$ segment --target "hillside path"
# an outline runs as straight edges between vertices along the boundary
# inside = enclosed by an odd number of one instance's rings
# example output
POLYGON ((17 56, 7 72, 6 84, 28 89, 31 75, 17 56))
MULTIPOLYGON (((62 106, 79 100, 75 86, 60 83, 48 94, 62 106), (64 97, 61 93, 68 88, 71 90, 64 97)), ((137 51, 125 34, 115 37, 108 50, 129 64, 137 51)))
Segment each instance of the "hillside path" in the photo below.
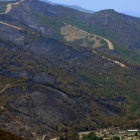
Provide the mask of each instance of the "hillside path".
MULTIPOLYGON (((104 56, 101 57, 104 59, 106 59, 110 61, 114 62, 120 66, 123 67, 127 67, 125 65, 118 61, 114 60, 111 59, 104 56)), ((96 51, 93 51, 93 53, 98 54, 96 51)))
POLYGON ((23 29, 21 28, 17 27, 4 22, 0 21, 0 23, 14 28, 19 30, 23 29))
POLYGON ((0 13, 1 14, 5 14, 9 13, 12 8, 12 5, 16 5, 21 4, 19 3, 26 1, 24 0, 20 0, 20 1, 15 3, 7 4, 7 7, 4 13, 0 13))
POLYGON ((96 36, 106 41, 108 44, 110 50, 114 50, 113 44, 108 40, 107 39, 100 36, 96 36))
POLYGON ((103 59, 107 59, 107 60, 115 62, 117 64, 122 67, 126 67, 126 66, 118 61, 110 59, 104 56, 102 56, 103 59))
POLYGON ((6 89, 10 88, 11 86, 12 85, 8 84, 0 91, 0 95, 1 94, 6 91, 6 89))
POLYGON ((3 13, 5 14, 9 13, 12 8, 12 5, 16 5, 21 4, 19 3, 26 1, 24 0, 19 0, 21 1, 11 4, 7 4, 7 8, 5 12, 3 13))

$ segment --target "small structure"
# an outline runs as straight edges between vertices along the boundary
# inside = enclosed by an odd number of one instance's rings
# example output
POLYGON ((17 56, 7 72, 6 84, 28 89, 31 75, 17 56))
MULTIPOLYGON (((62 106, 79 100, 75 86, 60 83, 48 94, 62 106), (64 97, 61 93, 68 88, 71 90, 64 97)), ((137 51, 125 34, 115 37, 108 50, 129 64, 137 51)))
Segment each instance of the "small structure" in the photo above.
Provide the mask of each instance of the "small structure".
POLYGON ((134 135, 139 131, 137 129, 132 129, 134 130, 128 130, 127 134, 131 135, 129 134, 134 135))
POLYGON ((135 129, 133 130, 128 130, 128 132, 137 132, 139 131, 135 129))

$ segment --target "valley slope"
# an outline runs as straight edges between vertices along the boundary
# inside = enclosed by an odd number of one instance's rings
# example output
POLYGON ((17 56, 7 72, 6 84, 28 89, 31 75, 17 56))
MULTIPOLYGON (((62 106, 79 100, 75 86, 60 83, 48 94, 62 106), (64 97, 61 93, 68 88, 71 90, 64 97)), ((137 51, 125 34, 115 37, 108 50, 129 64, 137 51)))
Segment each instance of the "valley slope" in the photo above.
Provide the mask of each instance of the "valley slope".
POLYGON ((134 126, 139 127, 140 101, 140 84, 139 80, 140 76, 139 55, 139 27, 140 19, 117 13, 113 10, 106 10, 91 14, 82 13, 76 10, 57 5, 52 5, 35 0, 26 0, 16 5, 13 5, 11 10, 6 14, 0 14, 0 49, 1 53, 0 60, 0 107, 0 128, 11 131, 19 135, 22 135, 29 139, 41 139, 46 135, 46 139, 64 132, 71 134, 74 132, 86 131, 100 128, 121 126, 130 128, 134 126), (7 84, 11 84, 9 88, 5 88, 7 84))

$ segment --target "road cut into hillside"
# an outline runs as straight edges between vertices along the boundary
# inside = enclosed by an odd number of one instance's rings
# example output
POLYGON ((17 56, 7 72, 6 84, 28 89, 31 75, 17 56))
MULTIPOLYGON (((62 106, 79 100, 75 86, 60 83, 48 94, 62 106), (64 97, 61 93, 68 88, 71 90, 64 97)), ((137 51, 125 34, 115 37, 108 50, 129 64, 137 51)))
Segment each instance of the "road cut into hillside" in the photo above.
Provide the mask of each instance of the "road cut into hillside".
POLYGON ((19 30, 23 29, 21 28, 17 27, 4 22, 0 21, 0 23, 14 28, 19 30))
POLYGON ((15 3, 7 4, 7 7, 4 13, 0 13, 1 14, 8 14, 12 8, 13 5, 16 5, 21 4, 19 3, 26 1, 24 0, 20 0, 20 1, 15 3))
MULTIPOLYGON (((125 65, 118 61, 114 60, 111 59, 104 56, 101 57, 104 59, 106 59, 110 61, 114 62, 120 66, 123 67, 127 67, 125 65)), ((94 54, 99 54, 95 51, 93 51, 94 54)))
POLYGON ((104 56, 102 56, 102 58, 107 59, 107 60, 115 62, 117 64, 122 67, 126 67, 126 66, 118 61, 110 59, 104 56))
POLYGON ((21 1, 11 4, 7 4, 7 7, 5 12, 3 13, 5 14, 9 13, 12 8, 12 5, 16 5, 21 4, 19 3, 26 1, 24 0, 19 0, 21 1))
POLYGON ((11 86, 12 85, 8 84, 0 91, 0 95, 1 94, 11 87, 11 86))
POLYGON ((108 40, 102 37, 98 36, 96 36, 106 41, 108 44, 110 50, 114 50, 113 44, 108 40))

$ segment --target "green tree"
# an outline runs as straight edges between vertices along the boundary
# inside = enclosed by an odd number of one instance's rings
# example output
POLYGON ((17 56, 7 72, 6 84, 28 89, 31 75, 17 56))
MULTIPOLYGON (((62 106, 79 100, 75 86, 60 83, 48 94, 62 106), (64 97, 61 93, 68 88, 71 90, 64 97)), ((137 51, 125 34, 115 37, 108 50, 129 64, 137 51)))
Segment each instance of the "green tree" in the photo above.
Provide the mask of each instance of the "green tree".
POLYGON ((95 133, 93 132, 91 132, 87 135, 83 135, 83 136, 82 140, 103 140, 103 138, 101 137, 97 137, 95 133))
POLYGON ((115 136, 110 140, 120 140, 120 137, 116 136, 115 136))
POLYGON ((136 131, 135 136, 138 136, 138 132, 137 133, 136 131))

